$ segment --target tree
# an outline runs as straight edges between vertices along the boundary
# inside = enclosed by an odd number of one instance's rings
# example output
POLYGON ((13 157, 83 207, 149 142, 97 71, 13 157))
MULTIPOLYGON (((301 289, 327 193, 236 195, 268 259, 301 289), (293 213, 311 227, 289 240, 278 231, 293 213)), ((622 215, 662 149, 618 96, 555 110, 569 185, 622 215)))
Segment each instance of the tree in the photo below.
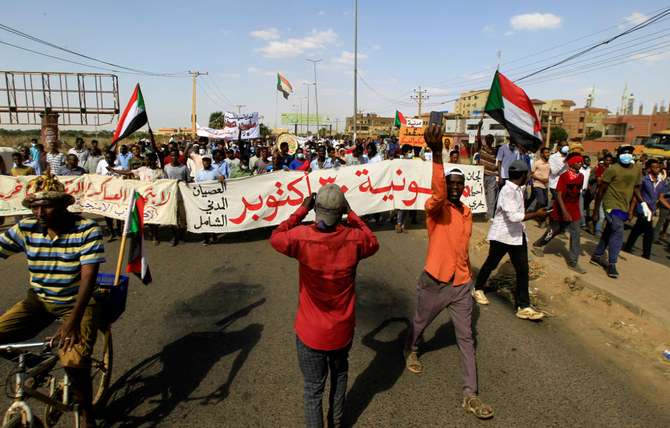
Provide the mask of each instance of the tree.
POLYGON ((598 138, 602 137, 602 131, 594 130, 592 130, 585 134, 584 139, 585 140, 594 140, 598 138))
POLYGON ((259 125, 260 131, 260 135, 263 137, 270 135, 271 135, 272 132, 271 131, 264 123, 260 123, 259 125))
POLYGON ((209 123, 209 128, 216 129, 223 129, 224 127, 224 113, 219 111, 217 111, 210 114, 209 123))
POLYGON ((568 134, 566 130, 560 127, 553 127, 551 130, 551 141, 555 143, 557 143, 561 141, 567 141, 568 139, 568 134))

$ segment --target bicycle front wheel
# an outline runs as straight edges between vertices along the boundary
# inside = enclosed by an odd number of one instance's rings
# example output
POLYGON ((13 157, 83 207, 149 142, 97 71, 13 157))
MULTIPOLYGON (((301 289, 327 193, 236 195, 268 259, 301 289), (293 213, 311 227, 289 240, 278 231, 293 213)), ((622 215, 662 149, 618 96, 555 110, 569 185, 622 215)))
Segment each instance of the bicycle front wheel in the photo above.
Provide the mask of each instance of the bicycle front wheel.
POLYGON ((100 410, 104 405, 106 400, 112 372, 113 360, 113 346, 111 330, 111 325, 109 325, 103 330, 99 330, 98 335, 98 342, 94 349, 91 359, 91 376, 93 389, 93 398, 92 402, 94 411, 100 410))
MULTIPOLYGON (((24 423, 22 416, 19 413, 10 419, 7 423, 2 426, 2 428, 30 428, 31 425, 24 423)), ((44 425, 40 419, 34 416, 33 417, 32 428, 44 428, 44 425)))

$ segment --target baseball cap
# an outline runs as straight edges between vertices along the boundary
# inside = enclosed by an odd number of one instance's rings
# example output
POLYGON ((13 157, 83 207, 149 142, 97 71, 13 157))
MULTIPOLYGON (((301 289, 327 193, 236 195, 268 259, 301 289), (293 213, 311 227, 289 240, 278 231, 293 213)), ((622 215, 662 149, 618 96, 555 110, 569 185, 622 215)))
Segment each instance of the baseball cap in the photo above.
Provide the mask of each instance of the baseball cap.
POLYGON ((508 171, 511 172, 527 172, 528 170, 528 166, 525 161, 519 160, 515 160, 517 161, 512 162, 510 166, 508 171))
POLYGON ((331 183, 321 188, 317 193, 314 210, 317 224, 321 222, 328 227, 334 226, 340 219, 343 212, 344 202, 344 194, 339 186, 331 183))
POLYGON ((634 151, 634 147, 632 145, 626 144, 621 144, 617 149, 617 155, 621 154, 623 151, 627 150, 634 151))
POLYGON ((452 167, 445 170, 445 177, 451 175, 459 175, 464 176, 464 174, 462 170, 460 168, 456 167, 452 167))

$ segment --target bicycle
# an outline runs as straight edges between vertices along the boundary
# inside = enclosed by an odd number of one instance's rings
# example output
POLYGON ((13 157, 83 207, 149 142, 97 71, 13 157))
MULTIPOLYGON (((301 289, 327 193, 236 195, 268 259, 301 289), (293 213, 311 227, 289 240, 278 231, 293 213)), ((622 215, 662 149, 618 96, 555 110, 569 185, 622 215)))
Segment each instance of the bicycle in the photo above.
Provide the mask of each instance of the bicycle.
MULTIPOLYGON (((57 350, 59 345, 53 338, 42 342, 19 344, 9 344, 0 346, 0 350, 17 355, 19 361, 8 377, 6 389, 11 386, 12 390, 6 392, 8 397, 14 400, 5 413, 2 428, 32 427, 41 428, 45 426, 39 417, 35 416, 27 400, 33 398, 45 404, 44 418, 47 427, 54 427, 65 414, 72 414, 74 426, 78 428, 80 423, 77 404, 73 399, 68 375, 64 371, 62 378, 52 373, 59 361, 57 350), (48 395, 37 390, 48 386, 48 395), (36 348, 41 348, 38 353, 29 351, 36 348)), ((111 379, 113 355, 111 324, 98 331, 98 341, 91 359, 91 376, 93 384, 93 411, 99 410, 104 404, 111 379)))
MULTIPOLYGON (((0 345, 0 351, 17 355, 18 362, 14 370, 9 373, 6 388, 13 383, 13 390, 5 392, 13 401, 4 416, 2 428, 32 427, 39 428, 45 427, 42 421, 34 415, 27 401, 30 397, 46 404, 44 415, 47 427, 54 427, 64 414, 72 415, 74 426, 78 428, 80 423, 77 404, 73 399, 68 374, 64 372, 62 378, 57 381, 57 376, 51 373, 59 361, 57 350, 59 344, 52 338, 43 342, 0 345), (49 387, 49 395, 45 394, 37 389, 45 386, 49 387), (38 353, 29 351, 36 348, 42 348, 38 353)), ((113 347, 111 326, 125 310, 127 297, 128 277, 122 275, 117 283, 114 275, 99 273, 97 280, 100 290, 99 299, 103 306, 104 320, 98 331, 98 335, 91 359, 91 378, 93 386, 92 404, 94 413, 98 411, 104 406, 111 378, 113 362, 113 347)))

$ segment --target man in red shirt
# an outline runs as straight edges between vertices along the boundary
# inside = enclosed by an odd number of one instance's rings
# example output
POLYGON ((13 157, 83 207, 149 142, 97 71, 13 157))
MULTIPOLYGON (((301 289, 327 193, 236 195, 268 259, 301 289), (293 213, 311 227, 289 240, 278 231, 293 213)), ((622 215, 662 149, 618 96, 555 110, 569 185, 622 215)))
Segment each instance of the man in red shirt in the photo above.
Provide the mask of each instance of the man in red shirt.
POLYGON ((423 370, 418 358, 418 345, 421 334, 442 310, 447 308, 454 326, 461 362, 463 381, 464 409, 483 419, 491 418, 493 414, 491 407, 484 404, 478 396, 477 373, 474 342, 471 324, 473 301, 470 291, 472 284, 472 271, 468 253, 472 226, 472 214, 470 209, 460 201, 464 188, 465 176, 459 168, 450 168, 445 174, 442 157, 442 127, 433 125, 424 135, 424 139, 433 152, 432 196, 425 202, 426 220, 429 240, 426 264, 417 284, 418 300, 416 312, 408 331, 405 347, 406 368, 417 374, 423 370))
POLYGON ((279 225, 270 238, 270 242, 274 249, 299 261, 299 302, 295 324, 298 361, 304 380, 304 394, 306 423, 307 427, 323 427, 322 400, 325 382, 330 367, 331 390, 329 401, 329 425, 340 427, 348 375, 348 353, 352 343, 355 324, 354 302, 356 268, 360 260, 372 256, 379 248, 378 241, 372 232, 351 209, 340 187, 334 184, 328 184, 320 189, 317 195, 308 197, 293 215, 279 225), (315 211, 315 223, 306 226, 301 223, 313 207, 315 211), (349 228, 340 224, 341 216, 346 212, 349 228))
POLYGON ((543 247, 547 244, 557 235, 567 228, 570 234, 570 247, 568 259, 568 268, 581 274, 588 272, 578 264, 578 259, 581 252, 580 240, 581 236, 580 228, 581 212, 579 204, 585 175, 579 173, 583 163, 583 157, 578 153, 572 152, 566 158, 569 169, 560 176, 556 187, 557 197, 553 204, 550 221, 546 231, 533 245, 532 250, 537 257, 544 257, 543 247))

